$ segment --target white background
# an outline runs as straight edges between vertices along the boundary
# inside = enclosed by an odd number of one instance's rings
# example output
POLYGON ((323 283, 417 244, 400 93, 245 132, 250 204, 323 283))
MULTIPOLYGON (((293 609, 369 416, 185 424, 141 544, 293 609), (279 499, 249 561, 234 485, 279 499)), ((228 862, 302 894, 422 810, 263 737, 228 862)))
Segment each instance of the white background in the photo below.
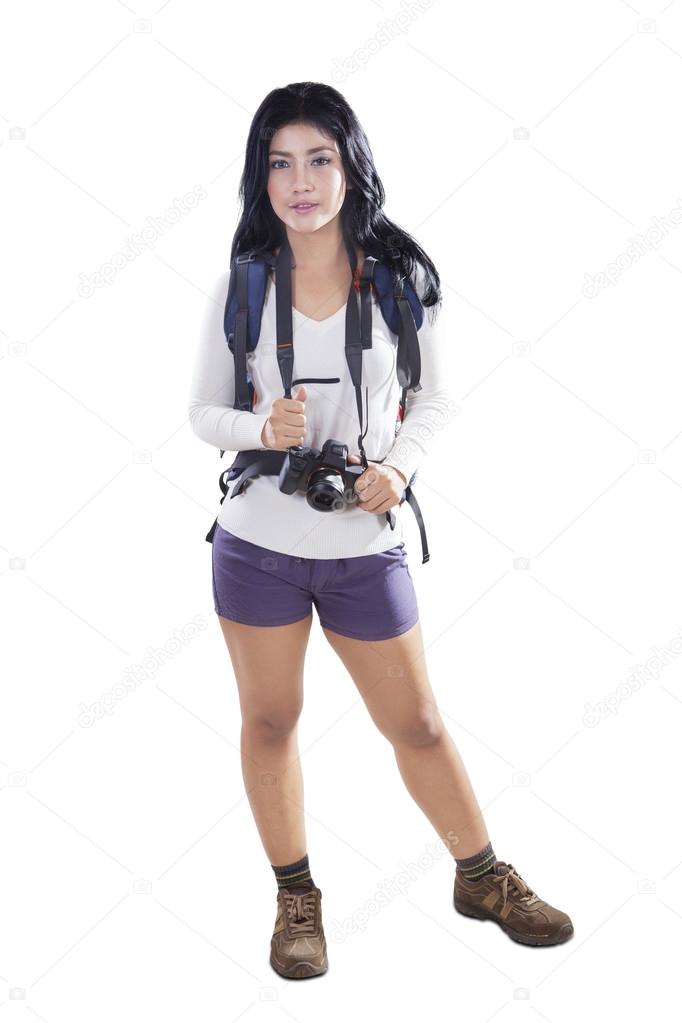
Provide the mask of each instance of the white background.
POLYGON ((681 413, 679 395, 681 9, 680 0, 444 3, 248 3, 15 3, 3 5, 0 128, 3 226, 0 397, 3 415, 0 589, 4 676, 0 742, 2 922, 0 1010, 6 1020, 299 1020, 384 1014, 486 1021, 671 1018, 679 1012, 680 840, 679 802, 681 413), (537 949, 516 945, 498 927, 460 917, 452 906, 453 861, 403 786, 392 753, 315 621, 306 662, 306 703, 299 729, 311 874, 321 889, 331 969, 310 985, 284 981, 268 965, 276 886, 242 787, 237 686, 212 607, 208 531, 218 504, 219 453, 190 433, 185 399, 201 312, 211 283, 227 266, 247 131, 256 108, 270 89, 300 80, 325 81, 343 91, 366 130, 387 195, 386 213, 418 239, 440 269, 445 302, 441 322, 459 412, 421 466, 418 490, 433 558, 422 567, 417 522, 404 515, 431 680, 443 716, 468 768, 498 857, 511 861, 539 894, 572 915, 576 936, 563 947, 537 949), (146 663, 149 673, 125 698, 113 695, 132 668, 146 663), (126 263, 119 255, 147 230, 147 247, 126 263), (611 266, 611 283, 591 290, 584 284, 611 266), (184 214, 179 203, 198 188, 206 195, 184 214), (96 720, 82 711, 104 703, 109 713, 96 720), (636 260, 626 254, 636 235, 644 247, 636 260), (104 271, 109 283, 87 289, 104 271))

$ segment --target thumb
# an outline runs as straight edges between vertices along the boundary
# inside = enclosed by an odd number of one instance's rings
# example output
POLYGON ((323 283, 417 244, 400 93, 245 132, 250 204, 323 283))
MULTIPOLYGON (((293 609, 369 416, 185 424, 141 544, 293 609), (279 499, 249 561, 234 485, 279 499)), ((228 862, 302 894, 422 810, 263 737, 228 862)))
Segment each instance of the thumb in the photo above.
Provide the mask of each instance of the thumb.
POLYGON ((293 396, 295 400, 305 402, 307 395, 306 389, 304 385, 299 385, 296 394, 293 396))
POLYGON ((347 456, 347 461, 352 464, 361 464, 361 457, 357 454, 352 453, 347 456))

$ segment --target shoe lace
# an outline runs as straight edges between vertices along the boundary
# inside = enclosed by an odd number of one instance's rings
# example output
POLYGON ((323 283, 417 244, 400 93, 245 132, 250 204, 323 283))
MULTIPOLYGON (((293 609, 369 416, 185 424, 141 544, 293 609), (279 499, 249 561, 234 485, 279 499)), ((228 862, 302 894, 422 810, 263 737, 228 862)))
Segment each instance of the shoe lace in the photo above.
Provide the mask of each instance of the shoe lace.
POLYGON ((501 874, 491 874, 490 879, 495 882, 500 884, 502 890, 503 900, 503 909, 507 902, 508 891, 510 885, 512 890, 516 889, 520 896, 520 901, 526 902, 530 904, 539 898, 535 892, 531 889, 515 869, 511 863, 508 863, 506 872, 501 874))
POLYGON ((289 929, 292 934, 315 934, 315 926, 316 892, 309 892, 291 893, 286 890, 283 894, 285 910, 289 929))

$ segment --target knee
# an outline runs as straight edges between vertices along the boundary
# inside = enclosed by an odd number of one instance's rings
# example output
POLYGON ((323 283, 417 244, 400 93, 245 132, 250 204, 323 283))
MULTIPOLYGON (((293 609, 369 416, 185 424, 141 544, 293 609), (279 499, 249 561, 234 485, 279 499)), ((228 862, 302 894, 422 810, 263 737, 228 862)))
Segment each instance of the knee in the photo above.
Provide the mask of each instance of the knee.
POLYGON ((418 747, 424 747, 436 744, 442 739, 445 729, 441 716, 436 709, 428 707, 423 709, 406 721, 393 728, 387 738, 395 745, 418 747))
POLYGON ((296 729, 300 715, 300 708, 295 707, 288 710, 278 709, 245 715, 242 719, 242 733, 247 735, 252 740, 263 742, 277 742, 287 739, 296 729))

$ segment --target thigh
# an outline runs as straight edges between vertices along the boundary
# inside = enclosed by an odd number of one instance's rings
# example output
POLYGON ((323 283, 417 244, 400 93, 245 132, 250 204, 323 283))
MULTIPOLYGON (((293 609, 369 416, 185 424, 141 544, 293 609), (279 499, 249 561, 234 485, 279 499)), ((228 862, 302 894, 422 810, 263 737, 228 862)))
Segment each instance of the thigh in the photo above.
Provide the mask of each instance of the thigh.
POLYGON ((418 620, 414 626, 397 636, 384 640, 374 642, 354 639, 324 629, 325 636, 346 667, 364 701, 373 720, 381 732, 388 738, 408 740, 437 734, 441 726, 441 720, 427 671, 420 624, 418 620))
POLYGON ((217 614, 224 618, 246 625, 259 626, 280 626, 299 621, 312 613, 312 596, 307 586, 304 566, 293 557, 244 540, 217 525, 212 546, 212 567, 214 606, 217 614))
POLYGON ((304 658, 312 622, 312 595, 306 587, 301 565, 293 558, 241 539, 218 526, 214 534, 212 560, 214 605, 229 652, 238 686, 243 721, 262 723, 270 729, 286 731, 296 722, 302 706, 304 658))
POLYGON ((286 626, 263 627, 241 624, 219 616, 219 621, 229 652, 238 688, 242 720, 285 732, 295 725, 303 704, 304 659, 312 622, 312 614, 299 621, 286 626))
POLYGON ((352 639, 375 641, 389 639, 409 630, 417 623, 419 616, 415 587, 408 566, 404 542, 390 549, 373 555, 338 559, 329 579, 325 577, 323 584, 314 589, 314 599, 321 625, 324 629, 352 639))

